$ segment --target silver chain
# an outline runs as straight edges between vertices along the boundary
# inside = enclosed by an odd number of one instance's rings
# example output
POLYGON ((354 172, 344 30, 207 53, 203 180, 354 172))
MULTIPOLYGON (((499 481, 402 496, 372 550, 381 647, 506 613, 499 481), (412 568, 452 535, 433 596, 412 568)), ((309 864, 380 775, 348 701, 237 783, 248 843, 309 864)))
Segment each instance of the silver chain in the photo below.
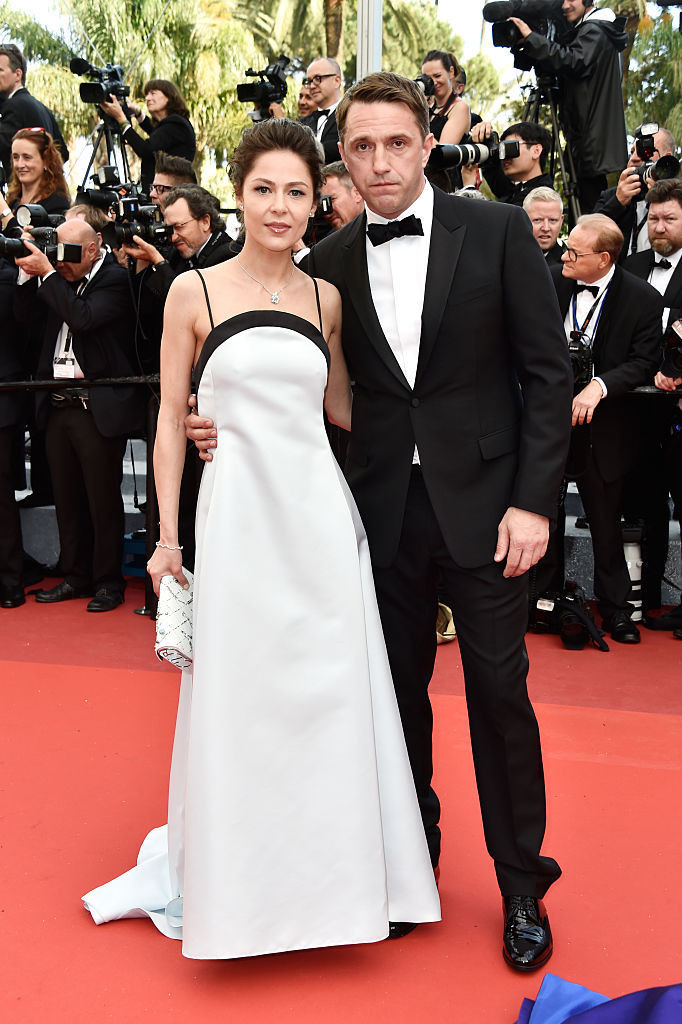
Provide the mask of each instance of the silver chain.
POLYGON ((237 262, 242 270, 249 278, 262 287, 270 296, 271 303, 278 304, 280 300, 280 294, 289 284, 293 275, 295 267, 292 261, 291 272, 286 282, 274 291, 271 291, 267 286, 248 271, 241 262, 238 255, 237 258, 236 256, 237 262))

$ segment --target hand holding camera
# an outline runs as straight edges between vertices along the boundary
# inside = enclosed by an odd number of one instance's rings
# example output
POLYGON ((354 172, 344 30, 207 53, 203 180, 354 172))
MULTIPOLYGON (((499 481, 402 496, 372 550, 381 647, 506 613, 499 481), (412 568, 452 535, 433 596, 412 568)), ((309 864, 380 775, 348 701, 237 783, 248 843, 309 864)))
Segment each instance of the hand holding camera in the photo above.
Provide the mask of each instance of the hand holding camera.
MULTIPOLYGON (((616 189, 616 197, 619 203, 624 207, 629 206, 632 201, 640 198, 642 190, 642 182, 638 174, 638 168, 626 167, 620 175, 616 189)), ((651 179, 647 179, 646 182, 647 187, 652 184, 651 179)))

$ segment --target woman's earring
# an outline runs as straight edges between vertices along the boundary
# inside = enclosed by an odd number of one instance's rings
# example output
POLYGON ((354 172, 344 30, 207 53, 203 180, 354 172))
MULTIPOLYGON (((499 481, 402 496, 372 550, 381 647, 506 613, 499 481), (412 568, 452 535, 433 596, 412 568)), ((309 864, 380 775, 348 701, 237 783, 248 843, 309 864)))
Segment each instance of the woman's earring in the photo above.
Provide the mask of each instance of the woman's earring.
POLYGON ((315 212, 314 210, 309 213, 309 219, 311 219, 315 216, 315 212))

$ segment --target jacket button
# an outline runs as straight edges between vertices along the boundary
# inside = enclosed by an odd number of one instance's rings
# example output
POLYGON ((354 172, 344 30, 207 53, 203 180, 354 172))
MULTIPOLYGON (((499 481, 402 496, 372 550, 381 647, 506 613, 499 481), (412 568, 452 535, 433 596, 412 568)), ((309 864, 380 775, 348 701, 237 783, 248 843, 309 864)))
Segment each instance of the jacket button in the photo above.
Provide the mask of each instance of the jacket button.
POLYGON ((418 398, 414 397, 411 401, 411 405, 414 409, 420 405, 420 401, 418 398))

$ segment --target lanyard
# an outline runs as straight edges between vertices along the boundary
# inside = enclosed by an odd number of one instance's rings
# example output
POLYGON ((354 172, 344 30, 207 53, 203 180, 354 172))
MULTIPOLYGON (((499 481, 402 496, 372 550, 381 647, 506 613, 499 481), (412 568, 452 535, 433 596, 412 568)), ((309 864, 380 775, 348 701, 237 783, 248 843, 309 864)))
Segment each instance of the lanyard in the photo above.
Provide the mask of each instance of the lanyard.
POLYGON ((603 304, 610 287, 611 281, 609 283, 604 291, 601 295, 597 295, 582 325, 580 326, 577 319, 577 293, 574 293, 572 303, 572 314, 574 330, 581 335, 584 335, 588 326, 597 307, 601 303, 593 331, 590 337, 590 343, 593 341, 603 309, 603 304))

